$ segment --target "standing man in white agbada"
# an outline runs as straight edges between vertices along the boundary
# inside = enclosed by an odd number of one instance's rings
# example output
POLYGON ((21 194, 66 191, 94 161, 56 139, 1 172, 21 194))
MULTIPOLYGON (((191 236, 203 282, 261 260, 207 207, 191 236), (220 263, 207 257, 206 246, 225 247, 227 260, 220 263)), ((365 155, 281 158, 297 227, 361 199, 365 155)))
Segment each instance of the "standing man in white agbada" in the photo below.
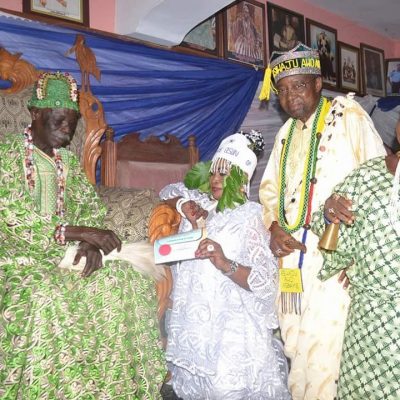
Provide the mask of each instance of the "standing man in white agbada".
POLYGON ((349 300, 347 292, 335 278, 322 283, 317 277, 323 261, 318 246, 318 238, 309 230, 311 215, 330 195, 334 186, 363 162, 371 158, 385 154, 384 146, 368 115, 350 95, 337 97, 331 102, 321 95, 322 85, 320 62, 318 52, 300 43, 289 52, 274 52, 271 57, 270 67, 267 71, 261 98, 268 98, 271 85, 278 96, 282 107, 290 117, 279 131, 260 186, 260 200, 264 207, 264 222, 271 232, 271 250, 280 260, 280 274, 279 317, 282 337, 285 347, 285 352, 291 363, 289 387, 294 400, 333 400, 336 394, 343 335, 349 300), (283 276, 289 279, 291 285, 284 285, 283 276))

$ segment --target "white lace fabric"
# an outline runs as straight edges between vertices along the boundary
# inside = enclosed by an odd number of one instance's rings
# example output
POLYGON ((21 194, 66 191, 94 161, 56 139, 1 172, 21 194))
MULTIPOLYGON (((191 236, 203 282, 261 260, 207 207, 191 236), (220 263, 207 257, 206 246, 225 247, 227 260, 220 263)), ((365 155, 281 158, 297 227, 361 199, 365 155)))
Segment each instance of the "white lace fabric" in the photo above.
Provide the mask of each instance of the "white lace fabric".
MULTIPOLYGON (((263 225, 260 204, 249 202, 232 210, 217 212, 212 207, 214 201, 196 191, 189 191, 181 184, 167 186, 160 193, 161 198, 166 199, 181 196, 195 201, 206 209, 211 209, 206 224, 208 237, 220 244, 226 257, 252 269, 247 280, 251 291, 242 288, 220 272, 209 260, 188 260, 172 266, 174 284, 172 296, 173 304, 168 331, 167 359, 171 364, 174 389, 178 396, 187 399, 290 399, 286 386, 286 361, 280 348, 273 337, 272 330, 278 326, 275 305, 278 281, 276 261, 269 249, 269 233, 263 225)), ((188 221, 182 220, 181 231, 193 229, 188 221)))

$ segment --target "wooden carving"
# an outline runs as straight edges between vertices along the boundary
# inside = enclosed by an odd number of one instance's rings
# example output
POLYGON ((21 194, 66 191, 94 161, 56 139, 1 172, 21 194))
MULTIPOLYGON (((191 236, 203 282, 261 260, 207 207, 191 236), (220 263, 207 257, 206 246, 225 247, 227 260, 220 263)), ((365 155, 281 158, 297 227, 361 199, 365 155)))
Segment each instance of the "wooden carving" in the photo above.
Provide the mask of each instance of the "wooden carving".
POLYGON ((9 88, 0 90, 0 93, 7 93, 5 94, 17 93, 30 86, 36 81, 40 72, 33 65, 26 61, 20 59, 21 53, 12 54, 4 48, 0 48, 0 78, 3 80, 10 81, 13 85, 9 88))
POLYGON ((74 46, 69 49, 65 54, 67 55, 75 51, 76 59, 81 71, 80 109, 80 111, 85 120, 86 128, 86 134, 84 148, 84 169, 89 181, 93 184, 97 183, 95 175, 97 161, 101 154, 102 150, 100 145, 100 141, 107 127, 105 120, 102 103, 92 94, 90 87, 90 74, 94 75, 98 81, 100 79, 101 73, 96 64, 96 59, 92 50, 86 46, 83 34, 77 34, 74 46))
POLYGON ((99 82, 100 80, 101 73, 97 66, 96 58, 93 52, 90 48, 86 46, 84 36, 81 34, 77 34, 74 46, 69 49, 64 55, 69 55, 70 53, 75 52, 76 59, 81 71, 82 76, 81 89, 82 92, 90 92, 90 74, 94 75, 99 82))

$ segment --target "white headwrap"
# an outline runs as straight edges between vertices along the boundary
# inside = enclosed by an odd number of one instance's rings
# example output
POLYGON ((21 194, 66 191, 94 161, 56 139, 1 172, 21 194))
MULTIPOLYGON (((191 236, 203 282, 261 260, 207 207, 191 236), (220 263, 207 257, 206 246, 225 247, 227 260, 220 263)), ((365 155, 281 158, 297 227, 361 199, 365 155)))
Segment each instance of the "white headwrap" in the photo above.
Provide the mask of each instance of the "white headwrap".
POLYGON ((249 147, 251 143, 243 134, 237 133, 225 138, 220 145, 213 157, 212 160, 211 170, 214 170, 215 165, 218 164, 218 160, 226 160, 231 165, 235 165, 237 166, 248 175, 249 182, 257 165, 257 158, 254 152, 249 147))

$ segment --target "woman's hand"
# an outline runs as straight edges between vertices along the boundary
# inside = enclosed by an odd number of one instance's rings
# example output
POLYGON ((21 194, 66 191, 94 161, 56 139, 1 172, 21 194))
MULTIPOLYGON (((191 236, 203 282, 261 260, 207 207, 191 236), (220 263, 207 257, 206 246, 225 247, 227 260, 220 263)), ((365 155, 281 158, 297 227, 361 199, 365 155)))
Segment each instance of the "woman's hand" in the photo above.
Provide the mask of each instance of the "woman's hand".
POLYGON ((345 198, 334 192, 325 202, 324 209, 324 215, 326 219, 333 223, 337 224, 341 222, 351 225, 354 221, 355 217, 352 211, 351 212, 352 201, 345 198))
POLYGON ((230 260, 226 258, 220 244, 212 240, 207 238, 202 240, 199 244, 198 248, 195 253, 196 258, 204 259, 208 258, 215 267, 223 272, 228 272, 230 269, 230 260))
POLYGON ((73 262, 73 265, 77 265, 82 257, 86 257, 86 261, 85 266, 81 274, 82 277, 88 277, 94 272, 102 268, 103 267, 102 258, 102 254, 98 248, 90 244, 85 242, 81 242, 73 262))
POLYGON ((205 210, 193 200, 189 200, 189 201, 183 203, 181 207, 181 209, 183 213, 192 225, 193 229, 197 229, 198 227, 197 221, 201 218, 206 219, 208 215, 208 211, 205 210))
POLYGON ((273 254, 277 257, 284 257, 294 252, 295 249, 303 251, 305 253, 307 249, 305 245, 298 241, 292 236, 288 233, 283 230, 284 229, 277 224, 279 223, 273 223, 270 230, 271 232, 270 244, 270 248, 273 254))
POLYGON ((107 255, 114 249, 121 250, 121 241, 118 237, 113 231, 90 227, 76 226, 71 226, 67 225, 65 232, 65 237, 67 241, 75 240, 85 242, 92 245, 101 250, 107 255))

